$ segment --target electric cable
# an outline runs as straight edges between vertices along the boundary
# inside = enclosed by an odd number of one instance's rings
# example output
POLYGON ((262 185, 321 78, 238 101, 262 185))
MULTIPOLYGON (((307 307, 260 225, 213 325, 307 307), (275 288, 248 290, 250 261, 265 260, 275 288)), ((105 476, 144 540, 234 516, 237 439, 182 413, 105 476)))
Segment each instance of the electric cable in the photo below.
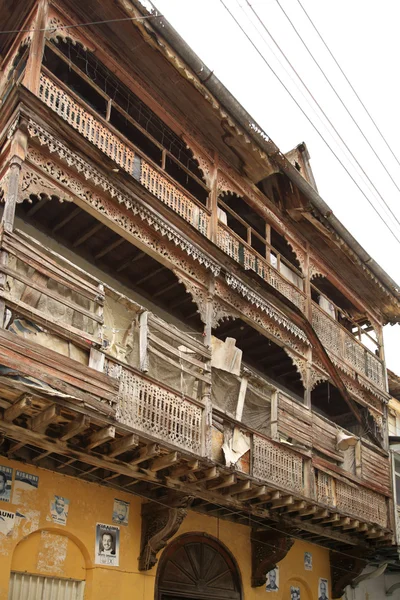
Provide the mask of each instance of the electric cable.
MULTIPOLYGON (((390 207, 367 173, 358 160, 335 126, 322 107, 308 87, 271 33, 251 4, 248 0, 246 2, 261 25, 270 37, 305 88, 336 134, 359 168, 379 197, 398 225, 400 226, 400 221, 390 207)), ((335 93, 342 103, 348 113, 354 121, 376 156, 382 165, 384 166, 381 160, 358 125, 330 82, 309 50, 311 55, 335 93)), ((384 167, 389 176, 400 193, 400 189, 390 174, 388 170, 384 167)), ((279 0, 276 1, 280 7, 279 0)), ((303 44, 308 48, 304 41, 303 44)), ((290 22, 289 16, 287 17, 290 22)), ((283 11, 285 15, 287 14, 283 11)))
POLYGON ((384 224, 399 244, 400 244, 400 240, 376 208, 355 179, 329 144, 325 139, 319 130, 301 106, 285 84, 247 33, 233 14, 225 4, 224 0, 220 0, 220 1, 228 13, 265 63, 295 103, 301 112, 325 144, 342 167, 365 198, 379 218, 384 224))
POLYGON ((301 0, 297 0, 298 3, 312 26, 323 44, 334 62, 343 76, 366 113, 383 141, 397 163, 400 167, 400 162, 374 119, 349 79, 327 44, 309 15, 300 1, 301 0))

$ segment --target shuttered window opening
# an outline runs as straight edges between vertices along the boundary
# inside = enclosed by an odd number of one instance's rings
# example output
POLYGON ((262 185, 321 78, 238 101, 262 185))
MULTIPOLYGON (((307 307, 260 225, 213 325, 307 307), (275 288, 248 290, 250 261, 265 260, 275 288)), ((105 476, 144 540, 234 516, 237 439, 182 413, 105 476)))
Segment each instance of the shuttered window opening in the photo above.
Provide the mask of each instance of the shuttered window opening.
POLYGON ((83 600, 85 581, 36 575, 27 573, 15 572, 11 572, 9 592, 8 600, 83 600))

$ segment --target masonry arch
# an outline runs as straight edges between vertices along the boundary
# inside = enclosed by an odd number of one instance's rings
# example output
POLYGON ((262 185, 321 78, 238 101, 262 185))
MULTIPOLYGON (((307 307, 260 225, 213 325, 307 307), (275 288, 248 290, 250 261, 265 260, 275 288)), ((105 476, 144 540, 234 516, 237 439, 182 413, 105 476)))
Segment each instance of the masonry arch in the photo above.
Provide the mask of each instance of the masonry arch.
POLYGON ((190 598, 198 600, 241 600, 243 596, 240 573, 235 560, 226 547, 218 540, 208 535, 200 533, 191 533, 180 536, 167 546, 161 557, 157 573, 155 596, 155 600, 185 600, 190 598))
POLYGON ((18 542, 14 549, 11 562, 9 596, 10 600, 23 597, 29 597, 34 600, 44 597, 48 594, 55 597, 70 597, 76 600, 83 598, 85 586, 91 578, 91 562, 88 550, 79 538, 67 532, 54 528, 43 528, 33 532, 18 542))

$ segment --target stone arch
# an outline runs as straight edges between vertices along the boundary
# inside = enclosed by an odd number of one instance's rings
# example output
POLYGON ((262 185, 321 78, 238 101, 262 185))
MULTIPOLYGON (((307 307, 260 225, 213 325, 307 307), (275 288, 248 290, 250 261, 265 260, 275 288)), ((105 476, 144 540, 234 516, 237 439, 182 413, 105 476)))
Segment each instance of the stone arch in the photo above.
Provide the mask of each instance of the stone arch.
POLYGON ((187 533, 176 538, 165 549, 160 559, 156 577, 155 600, 170 600, 181 597, 194 597, 200 600, 207 599, 242 600, 242 585, 240 571, 235 559, 226 546, 217 539, 205 533, 187 533))
POLYGON ((45 527, 37 529, 21 539, 14 548, 11 559, 10 572, 10 581, 12 573, 25 573, 29 575, 43 577, 54 577, 64 580, 85 581, 86 585, 92 581, 92 563, 88 549, 81 539, 69 531, 54 527, 45 527))

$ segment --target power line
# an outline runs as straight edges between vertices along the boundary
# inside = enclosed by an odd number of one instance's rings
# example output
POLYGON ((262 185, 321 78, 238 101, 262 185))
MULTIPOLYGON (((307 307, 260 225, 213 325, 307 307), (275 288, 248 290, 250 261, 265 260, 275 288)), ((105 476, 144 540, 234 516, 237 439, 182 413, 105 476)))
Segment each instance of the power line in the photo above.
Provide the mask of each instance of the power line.
MULTIPOLYGON (((398 191, 400 192, 400 188, 379 156, 360 126, 333 85, 315 57, 302 37, 280 2, 279 0, 275 0, 278 5, 285 16, 303 45, 315 64, 334 93, 361 134, 385 171, 398 191)), ((251 5, 247 1, 253 12, 257 15, 251 5)))
POLYGON ((320 33, 316 26, 307 12, 299 0, 297 0, 298 3, 312 26, 320 39, 333 60, 363 108, 388 149, 399 166, 400 166, 400 162, 375 121, 349 79, 332 52, 320 33))
MULTIPOLYGON (((371 179, 341 135, 333 123, 317 100, 303 80, 298 72, 283 51, 278 43, 253 7, 248 0, 245 0, 253 13, 264 29, 270 37, 289 65, 309 94, 332 128, 361 171, 380 198, 386 208, 390 213, 398 225, 400 226, 400 221, 390 207, 371 179)), ((386 168, 385 168, 399 192, 400 192, 400 189, 389 173, 386 168)), ((329 84, 334 89, 325 74, 323 73, 329 84)), ((382 165, 383 163, 374 150, 375 154, 378 158, 382 165)), ((343 105, 345 106, 339 96, 338 96, 343 105)), ((352 115, 345 107, 350 116, 352 115)), ((279 0, 276 1, 280 7, 279 0)), ((310 51, 309 51, 313 59, 315 60, 310 51)), ((320 66, 318 65, 322 73, 323 72, 320 66)), ((286 18, 290 21, 289 17, 286 18)))
POLYGON ((91 22, 69 25, 57 25, 57 27, 43 28, 38 28, 14 30, 6 31, 0 31, 0 35, 5 35, 22 33, 29 32, 41 32, 52 31, 62 29, 69 29, 95 25, 111 23, 127 21, 135 21, 139 20, 150 19, 154 17, 162 17, 163 15, 156 13, 157 14, 137 17, 130 17, 100 21, 91 22))
POLYGON ((273 68, 253 41, 226 5, 224 0, 220 0, 220 1, 228 13, 251 44, 259 55, 290 96, 297 106, 316 132, 326 145, 339 163, 344 169, 353 182, 366 199, 378 216, 388 229, 399 244, 400 244, 400 240, 387 223, 357 182, 338 156, 325 139, 321 133, 304 110, 273 68))

